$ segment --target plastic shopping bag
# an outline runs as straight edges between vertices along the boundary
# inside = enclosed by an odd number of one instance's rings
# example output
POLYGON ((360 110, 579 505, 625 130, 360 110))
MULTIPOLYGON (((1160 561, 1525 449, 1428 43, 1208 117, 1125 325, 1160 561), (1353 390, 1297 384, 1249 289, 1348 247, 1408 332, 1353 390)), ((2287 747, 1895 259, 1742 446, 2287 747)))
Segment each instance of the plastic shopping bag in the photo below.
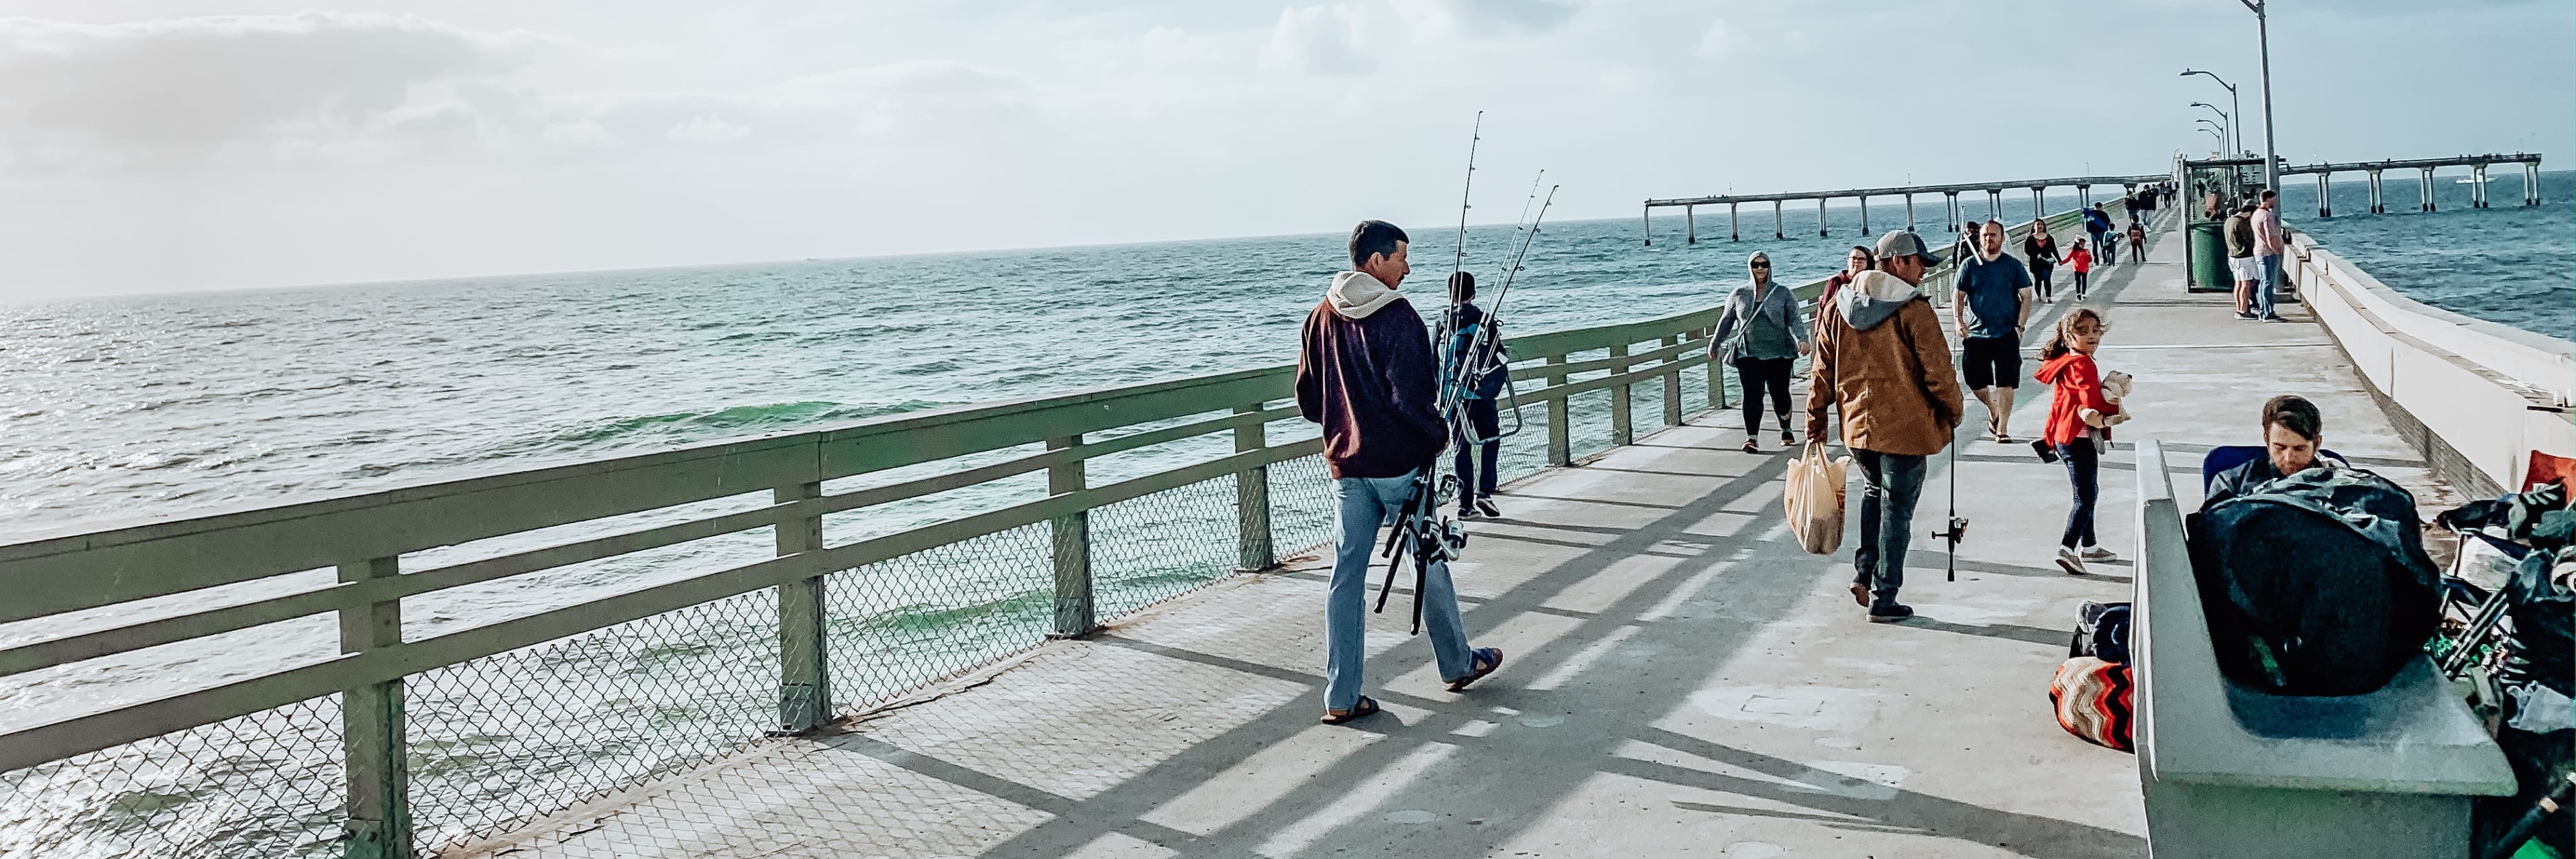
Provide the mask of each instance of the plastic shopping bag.
POLYGON ((1804 549, 1812 554, 1829 555, 1838 550, 1844 533, 1845 485, 1851 460, 1848 456, 1828 460, 1823 443, 1810 441, 1801 456, 1792 460, 1788 466, 1783 496, 1789 528, 1804 549))

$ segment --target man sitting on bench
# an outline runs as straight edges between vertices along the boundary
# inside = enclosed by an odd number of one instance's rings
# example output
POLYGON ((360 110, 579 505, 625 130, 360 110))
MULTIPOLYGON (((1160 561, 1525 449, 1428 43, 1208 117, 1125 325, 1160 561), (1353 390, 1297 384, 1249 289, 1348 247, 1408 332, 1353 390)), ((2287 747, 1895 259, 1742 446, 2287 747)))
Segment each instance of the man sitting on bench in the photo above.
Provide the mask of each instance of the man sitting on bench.
POLYGON ((2218 474, 2208 482, 2204 510, 2226 499, 2252 491, 2263 484, 2312 467, 2329 464, 2318 457, 2322 442, 2322 418, 2314 403, 2294 395, 2281 395, 2268 400, 2261 412, 2266 454, 2218 474))

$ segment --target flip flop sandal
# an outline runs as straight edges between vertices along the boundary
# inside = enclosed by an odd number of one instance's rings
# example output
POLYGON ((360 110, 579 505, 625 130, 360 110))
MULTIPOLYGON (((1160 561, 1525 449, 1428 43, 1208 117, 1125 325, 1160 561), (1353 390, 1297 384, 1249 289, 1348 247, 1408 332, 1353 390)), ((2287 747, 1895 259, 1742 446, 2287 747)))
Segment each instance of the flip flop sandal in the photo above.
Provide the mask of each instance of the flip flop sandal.
POLYGON ((1498 648, 1476 648, 1471 654, 1471 672, 1466 676, 1448 681, 1447 690, 1453 692, 1462 691, 1474 682, 1498 670, 1503 660, 1503 654, 1498 648))
POLYGON ((1381 712, 1378 702, 1366 696, 1360 696, 1351 709, 1340 711, 1328 710, 1320 720, 1321 724, 1340 725, 1355 721, 1381 712))

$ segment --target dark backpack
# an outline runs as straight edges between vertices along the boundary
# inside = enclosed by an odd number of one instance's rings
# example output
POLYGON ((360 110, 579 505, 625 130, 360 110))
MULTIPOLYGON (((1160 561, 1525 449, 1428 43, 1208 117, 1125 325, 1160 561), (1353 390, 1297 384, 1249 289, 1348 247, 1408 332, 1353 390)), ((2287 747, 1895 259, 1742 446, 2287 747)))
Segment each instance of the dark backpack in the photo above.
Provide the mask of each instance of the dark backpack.
POLYGON ((2423 550, 2413 496, 2390 481, 2358 468, 2313 468, 2259 485, 2198 512, 2187 521, 2193 566, 2221 671, 2238 683, 2279 695, 2351 695, 2378 690, 2409 660, 2417 658, 2439 619, 2438 572, 2423 550))
POLYGON ((2129 662, 2129 635, 2132 603, 2101 603, 2088 601, 2079 606, 2079 620, 2071 642, 2070 657, 2094 657, 2108 662, 2125 664, 2129 662))

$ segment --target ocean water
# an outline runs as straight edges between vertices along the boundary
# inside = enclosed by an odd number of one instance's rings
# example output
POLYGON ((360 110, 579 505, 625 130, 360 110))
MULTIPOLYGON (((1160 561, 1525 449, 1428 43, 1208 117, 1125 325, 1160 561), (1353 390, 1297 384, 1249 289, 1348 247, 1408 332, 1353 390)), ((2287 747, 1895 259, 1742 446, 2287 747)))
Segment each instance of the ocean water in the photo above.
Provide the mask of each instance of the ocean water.
POLYGON ((2421 195, 2415 170, 2383 173, 2383 203, 2392 211, 2375 216, 2368 211, 2366 182, 2361 174, 2337 174, 2331 184, 2333 218, 2318 218, 2317 189, 2311 176, 2284 179, 2282 211, 2285 224, 2308 231, 2327 246, 2402 294, 2438 307, 2562 339, 2576 339, 2576 171, 2542 171, 2538 184, 2542 205, 2523 207, 2524 178, 2517 166, 2490 169, 2487 209, 2472 209, 2465 172, 2436 174, 2433 213, 2420 212, 2421 195))
MULTIPOLYGON (((1344 261, 1340 232, 1294 236, 397 283, 0 305, 0 542, 779 432, 947 405, 1078 390, 1293 361, 1299 323, 1344 261)), ((469 671, 442 669, 411 685, 417 814, 427 841, 508 824, 510 814, 666 769, 759 730, 773 691, 756 682, 700 691, 641 715, 662 739, 570 733, 502 712, 533 694, 551 711, 613 726, 653 696, 633 678, 692 683, 773 650, 775 608, 757 593, 469 671), (705 634, 675 647, 675 626, 705 634)), ((205 763, 159 746, 28 782, 0 775, 0 856, 269 855, 327 852, 328 809, 241 801, 240 792, 286 782, 330 788, 336 718, 315 706, 205 763)), ((1785 211, 1786 240, 1769 239, 1769 213, 1745 211, 1745 242, 1726 242, 1724 211, 1701 213, 1699 245, 1685 244, 1679 213, 1659 211, 1650 248, 1633 218, 1549 224, 1501 312, 1508 332, 1531 332, 1639 319, 1708 306, 1745 277, 1744 255, 1763 249, 1793 284, 1829 274, 1859 237, 1856 209, 1831 209, 1819 239, 1814 209, 1785 211)), ((892 689, 1009 649, 1044 622, 1048 599, 1023 561, 1044 554, 1007 533, 882 572, 833 608, 833 629, 872 650, 834 665, 898 660, 911 672, 834 678, 837 688, 892 689)), ((0 679, 0 731, 328 658, 334 625, 315 618, 0 679)), ((443 634, 766 556, 770 538, 753 532, 406 600, 406 637, 443 634)), ((2388 259, 2424 259, 2427 246, 2466 247, 2516 217, 2564 218, 2568 191, 2547 208, 2301 221, 2345 250, 2367 229, 2442 235, 2438 242, 2389 241, 2388 259)), ((1021 478, 827 522, 834 543, 1035 496, 1043 487, 1021 478)), ((39 639, 160 612, 317 586, 328 573, 309 573, 105 612, 0 625, 0 644, 39 639)), ((1125 594, 1186 585, 1203 546, 1139 541, 1103 548, 1102 564, 1126 563, 1125 594)), ((1416 223, 1411 292, 1437 296, 1455 233, 1416 223)), ((1094 463, 1095 481, 1148 472, 1219 453, 1205 443, 1151 449, 1094 463)), ((2545 266, 2529 248, 2489 252, 2501 270, 2567 279, 2564 221, 2511 227, 2561 239, 2545 266)), ((1486 225, 1470 230, 1467 261, 1491 303, 1513 229, 1486 225)), ((1103 515, 1094 528, 1171 533, 1203 513, 1176 504, 1103 515)), ((579 536, 579 527, 405 557, 410 570, 579 536)), ((1579 451, 1606 439, 1603 397, 1578 398, 1573 433, 1579 451)), ((763 504, 758 495, 626 518, 625 528, 763 504)), ((1283 528, 1313 534, 1324 514, 1303 502, 1282 507, 1283 528)), ((1537 467, 1536 434, 1507 444, 1506 474, 1537 467)), ((1317 493, 1317 473, 1282 470, 1273 491, 1317 493)), ((2419 290, 2398 267, 2346 250, 2400 289, 2419 290)), ((1901 225, 1902 208, 1879 201, 1872 227, 1901 225)), ((2029 218, 2028 195, 2006 195, 2004 218, 2029 218)), ((1314 432, 1293 420, 1273 429, 1274 442, 1314 432)), ((1937 242, 1936 203, 1917 211, 1937 242)), ((1230 503, 1231 488, 1215 487, 1201 505, 1230 503)))

